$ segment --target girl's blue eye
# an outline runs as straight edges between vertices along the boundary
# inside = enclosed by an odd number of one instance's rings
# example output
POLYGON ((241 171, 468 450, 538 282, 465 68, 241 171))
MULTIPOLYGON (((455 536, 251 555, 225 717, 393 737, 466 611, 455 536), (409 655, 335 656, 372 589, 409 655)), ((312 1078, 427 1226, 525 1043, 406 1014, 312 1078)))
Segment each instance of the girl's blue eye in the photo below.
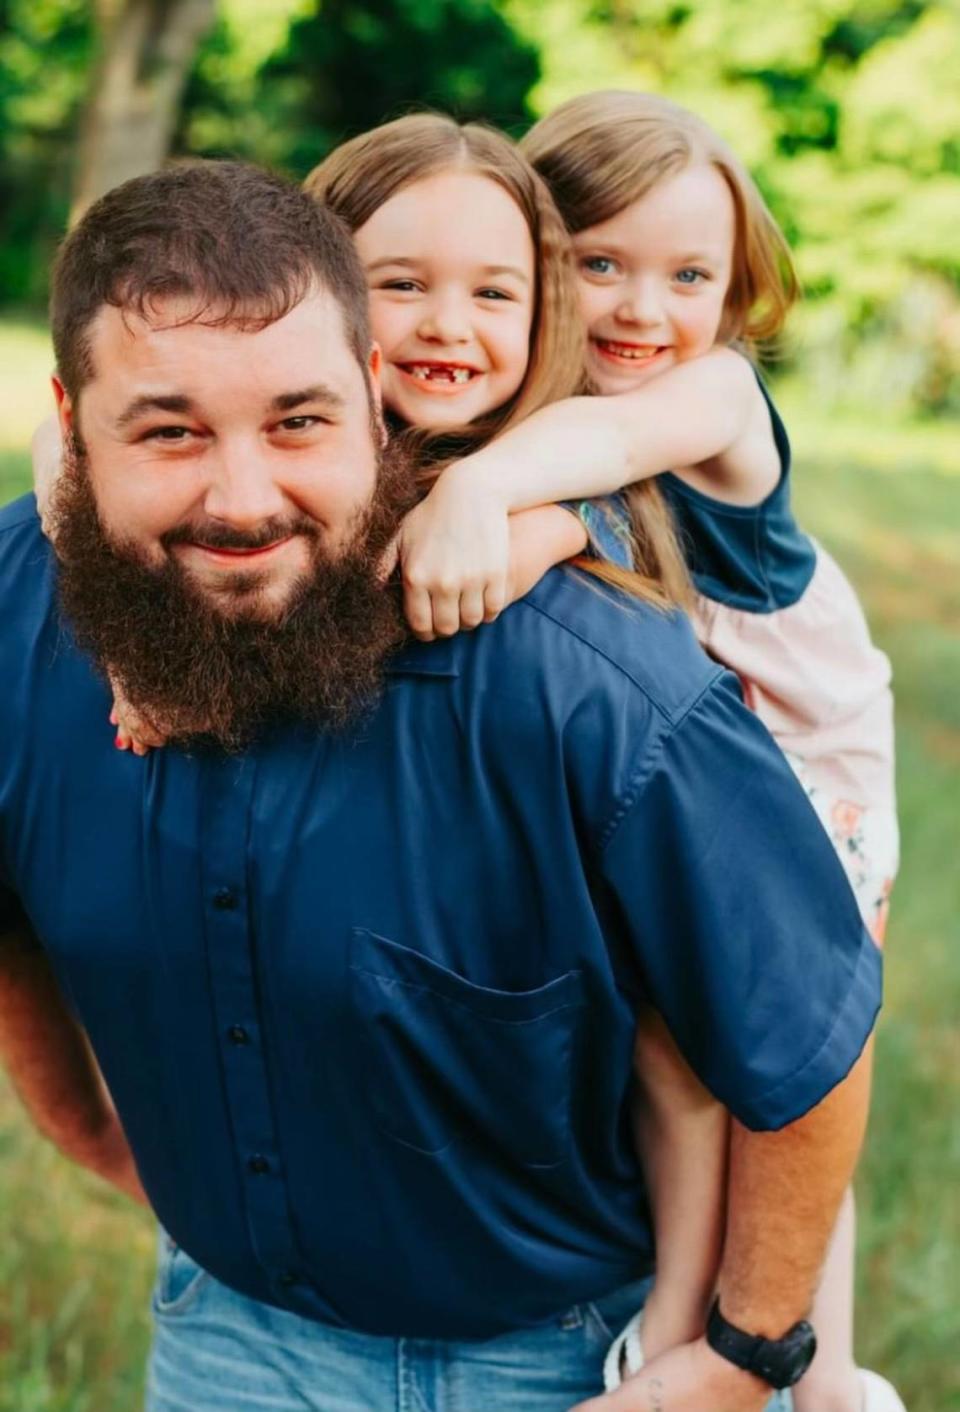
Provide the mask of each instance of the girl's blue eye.
POLYGON ((493 300, 508 301, 513 297, 501 289, 489 288, 483 288, 477 291, 477 297, 493 300))
POLYGON ((385 283, 383 288, 402 292, 408 292, 416 290, 417 286, 415 281, 411 280, 393 280, 385 283))
POLYGON ((675 277, 678 283, 690 286, 699 283, 707 278, 704 272, 696 269, 687 267, 678 271, 675 277))
POLYGON ((602 276, 614 273, 616 269, 615 262, 608 257, 595 256, 585 258, 582 262, 582 267, 589 273, 602 276))

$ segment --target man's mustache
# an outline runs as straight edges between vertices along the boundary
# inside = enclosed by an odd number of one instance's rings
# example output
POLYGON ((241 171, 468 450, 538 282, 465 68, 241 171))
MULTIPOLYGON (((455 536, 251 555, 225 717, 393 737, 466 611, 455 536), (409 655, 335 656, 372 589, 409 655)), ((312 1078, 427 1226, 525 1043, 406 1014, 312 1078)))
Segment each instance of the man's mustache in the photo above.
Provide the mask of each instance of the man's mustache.
POLYGON ((161 536, 161 543, 166 550, 177 545, 190 544, 212 549, 239 550, 257 550, 284 539, 299 535, 314 541, 318 535, 318 525, 306 516, 270 517, 252 530, 241 530, 219 521, 207 519, 201 522, 189 522, 176 526, 161 536))

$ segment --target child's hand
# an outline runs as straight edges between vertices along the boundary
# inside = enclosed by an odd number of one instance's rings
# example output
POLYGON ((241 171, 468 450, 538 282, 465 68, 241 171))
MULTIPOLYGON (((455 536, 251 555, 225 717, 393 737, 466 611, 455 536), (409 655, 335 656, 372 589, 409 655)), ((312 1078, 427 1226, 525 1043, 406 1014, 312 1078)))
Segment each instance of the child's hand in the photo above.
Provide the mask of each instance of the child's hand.
POLYGON ((51 537, 51 524, 49 512, 51 495, 62 470, 62 444, 59 424, 56 416, 51 415, 36 428, 31 441, 31 450, 35 493, 43 530, 46 536, 51 537))
POLYGON ((413 633, 424 642, 495 620, 507 601, 510 546, 507 509, 500 501, 455 465, 443 472, 425 499, 405 516, 391 553, 382 567, 386 576, 399 559, 403 581, 405 613, 413 633))
POLYGON ((133 708, 113 681, 114 699, 109 719, 116 728, 115 744, 118 749, 131 750, 138 756, 145 756, 150 749, 163 746, 166 742, 166 736, 162 734, 156 725, 133 708))

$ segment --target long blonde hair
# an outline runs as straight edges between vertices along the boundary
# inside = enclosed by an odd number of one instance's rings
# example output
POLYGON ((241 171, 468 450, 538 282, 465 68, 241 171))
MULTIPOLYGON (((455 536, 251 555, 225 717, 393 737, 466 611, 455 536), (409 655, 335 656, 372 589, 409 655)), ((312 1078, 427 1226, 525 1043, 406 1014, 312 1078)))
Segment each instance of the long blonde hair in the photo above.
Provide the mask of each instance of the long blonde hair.
MULTIPOLYGON (((466 170, 487 177, 508 193, 525 218, 535 250, 536 297, 527 370, 519 389, 507 403, 453 432, 410 427, 403 434, 426 484, 451 460, 473 452, 541 408, 583 390, 585 339, 578 308, 569 238, 548 187, 511 140, 494 129, 475 123, 460 124, 447 115, 425 112, 401 117, 341 144, 307 176, 303 189, 334 211, 354 233, 394 194, 416 181, 445 170, 466 170)), ((636 545, 636 573, 586 556, 575 561, 580 567, 638 597, 666 607, 686 600, 689 581, 668 511, 654 485, 642 504, 630 507, 636 545)))
POLYGON ((703 120, 685 108, 657 95, 610 89, 583 95, 563 104, 528 131, 519 146, 549 186, 569 232, 575 233, 606 221, 647 194, 658 182, 696 164, 715 166, 730 190, 736 219, 732 272, 718 335, 719 341, 744 345, 750 353, 779 333, 799 289, 789 246, 749 173, 723 140, 703 120))

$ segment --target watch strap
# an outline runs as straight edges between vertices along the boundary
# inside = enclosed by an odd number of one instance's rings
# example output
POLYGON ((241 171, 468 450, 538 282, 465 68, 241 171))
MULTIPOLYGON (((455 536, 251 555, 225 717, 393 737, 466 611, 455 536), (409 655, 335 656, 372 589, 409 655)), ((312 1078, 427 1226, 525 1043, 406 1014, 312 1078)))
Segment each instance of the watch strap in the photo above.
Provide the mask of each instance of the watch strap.
POLYGON ((792 1386, 808 1367, 816 1347, 814 1330, 807 1320, 798 1322, 779 1340, 745 1332, 727 1321, 719 1310, 719 1299, 715 1299, 707 1321, 706 1338, 711 1348, 728 1361, 766 1381, 770 1386, 778 1390, 792 1386))

